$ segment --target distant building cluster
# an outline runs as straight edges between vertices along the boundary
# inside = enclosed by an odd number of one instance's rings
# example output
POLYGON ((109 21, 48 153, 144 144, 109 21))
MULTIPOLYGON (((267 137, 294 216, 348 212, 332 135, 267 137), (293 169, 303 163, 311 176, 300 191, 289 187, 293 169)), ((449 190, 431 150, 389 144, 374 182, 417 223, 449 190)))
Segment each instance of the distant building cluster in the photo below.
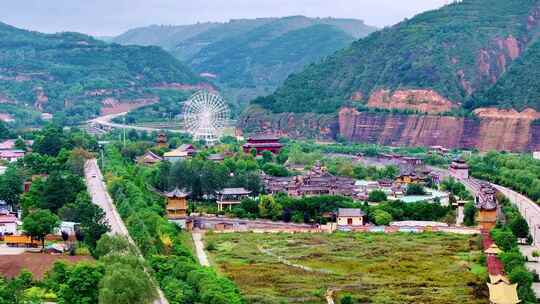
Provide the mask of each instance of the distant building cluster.
POLYGON ((286 193, 290 196, 295 197, 308 196, 329 195, 354 196, 355 188, 355 180, 347 177, 337 177, 330 174, 318 162, 309 172, 301 176, 283 177, 274 177, 262 173, 262 179, 266 192, 270 194, 286 193))

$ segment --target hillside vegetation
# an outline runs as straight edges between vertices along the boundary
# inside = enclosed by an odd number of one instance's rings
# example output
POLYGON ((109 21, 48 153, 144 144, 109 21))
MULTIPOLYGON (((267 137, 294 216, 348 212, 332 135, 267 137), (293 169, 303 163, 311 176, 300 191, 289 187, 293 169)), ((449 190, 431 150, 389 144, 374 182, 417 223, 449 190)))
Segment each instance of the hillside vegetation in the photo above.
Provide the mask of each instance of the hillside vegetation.
POLYGON ((158 84, 169 83, 195 84, 203 81, 170 54, 157 47, 123 46, 116 44, 108 44, 85 35, 76 33, 43 34, 24 30, 0 23, 0 103, 4 104, 1 109, 9 112, 12 108, 54 113, 57 117, 64 117, 69 122, 76 123, 98 113, 104 99, 112 97, 118 100, 130 100, 150 97, 146 89, 158 84), (8 103, 17 107, 7 107, 8 103))
POLYGON ((361 20, 324 18, 309 18, 300 16, 281 18, 268 18, 233 20, 226 23, 206 23, 182 26, 153 26, 131 30, 111 40, 123 44, 156 45, 164 48, 186 63, 199 73, 207 73, 215 75, 215 79, 236 99, 246 100, 253 97, 270 93, 286 79, 289 74, 299 71, 310 63, 316 62, 340 49, 345 48, 356 39, 364 37, 376 29, 366 25, 361 20))
POLYGON ((333 112, 341 105, 352 98, 365 103, 375 91, 381 89, 420 89, 433 90, 457 105, 472 109, 486 104, 507 107, 513 106, 518 108, 533 107, 540 111, 540 102, 529 86, 535 82, 530 76, 538 53, 535 43, 540 23, 539 1, 533 0, 464 0, 439 9, 423 13, 357 41, 350 47, 336 53, 319 64, 310 65, 303 72, 290 76, 282 87, 269 97, 258 99, 257 103, 275 112, 333 112))

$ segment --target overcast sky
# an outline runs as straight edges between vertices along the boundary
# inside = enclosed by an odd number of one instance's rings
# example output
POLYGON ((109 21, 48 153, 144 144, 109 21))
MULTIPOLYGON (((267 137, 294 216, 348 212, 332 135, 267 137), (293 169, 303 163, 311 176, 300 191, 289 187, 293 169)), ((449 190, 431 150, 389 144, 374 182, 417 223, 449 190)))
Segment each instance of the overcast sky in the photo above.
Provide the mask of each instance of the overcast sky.
POLYGON ((128 29, 153 24, 187 24, 210 21, 226 21, 239 18, 274 17, 294 15, 304 15, 312 17, 335 17, 363 19, 368 24, 380 27, 397 23, 406 17, 411 17, 420 12, 440 7, 449 0, 0 0, 0 21, 19 27, 46 32, 75 31, 96 35, 117 35, 128 29))

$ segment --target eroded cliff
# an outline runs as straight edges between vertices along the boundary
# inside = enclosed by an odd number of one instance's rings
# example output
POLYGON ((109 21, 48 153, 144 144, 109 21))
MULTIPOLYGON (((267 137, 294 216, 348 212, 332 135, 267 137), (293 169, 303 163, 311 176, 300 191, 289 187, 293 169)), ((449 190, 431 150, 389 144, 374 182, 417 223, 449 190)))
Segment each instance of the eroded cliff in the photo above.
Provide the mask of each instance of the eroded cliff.
POLYGON ((540 113, 530 109, 520 112, 512 110, 482 109, 475 110, 476 118, 470 118, 434 115, 408 115, 384 112, 360 112, 353 108, 344 107, 340 110, 337 116, 327 115, 282 113, 278 114, 270 114, 259 109, 250 109, 239 121, 239 126, 248 132, 272 132, 295 138, 312 138, 327 139, 341 137, 351 142, 370 143, 393 146, 430 146, 439 145, 449 148, 458 148, 477 149, 483 151, 491 150, 518 151, 540 150, 540 125, 538 121, 540 113))

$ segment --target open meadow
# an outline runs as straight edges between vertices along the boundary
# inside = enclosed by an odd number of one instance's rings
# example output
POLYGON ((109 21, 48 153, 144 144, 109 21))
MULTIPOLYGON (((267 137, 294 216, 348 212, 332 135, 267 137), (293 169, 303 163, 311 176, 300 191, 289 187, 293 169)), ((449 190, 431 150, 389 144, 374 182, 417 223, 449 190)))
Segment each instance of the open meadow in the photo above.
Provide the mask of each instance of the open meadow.
POLYGON ((260 234, 246 233, 224 234, 211 233, 204 236, 212 263, 223 273, 235 281, 249 303, 326 303, 325 297, 329 290, 335 291, 336 299, 350 294, 357 303, 417 303, 441 304, 446 303, 486 303, 485 270, 478 261, 481 255, 478 237, 459 235, 430 233, 418 234, 339 233, 331 234, 260 234))

